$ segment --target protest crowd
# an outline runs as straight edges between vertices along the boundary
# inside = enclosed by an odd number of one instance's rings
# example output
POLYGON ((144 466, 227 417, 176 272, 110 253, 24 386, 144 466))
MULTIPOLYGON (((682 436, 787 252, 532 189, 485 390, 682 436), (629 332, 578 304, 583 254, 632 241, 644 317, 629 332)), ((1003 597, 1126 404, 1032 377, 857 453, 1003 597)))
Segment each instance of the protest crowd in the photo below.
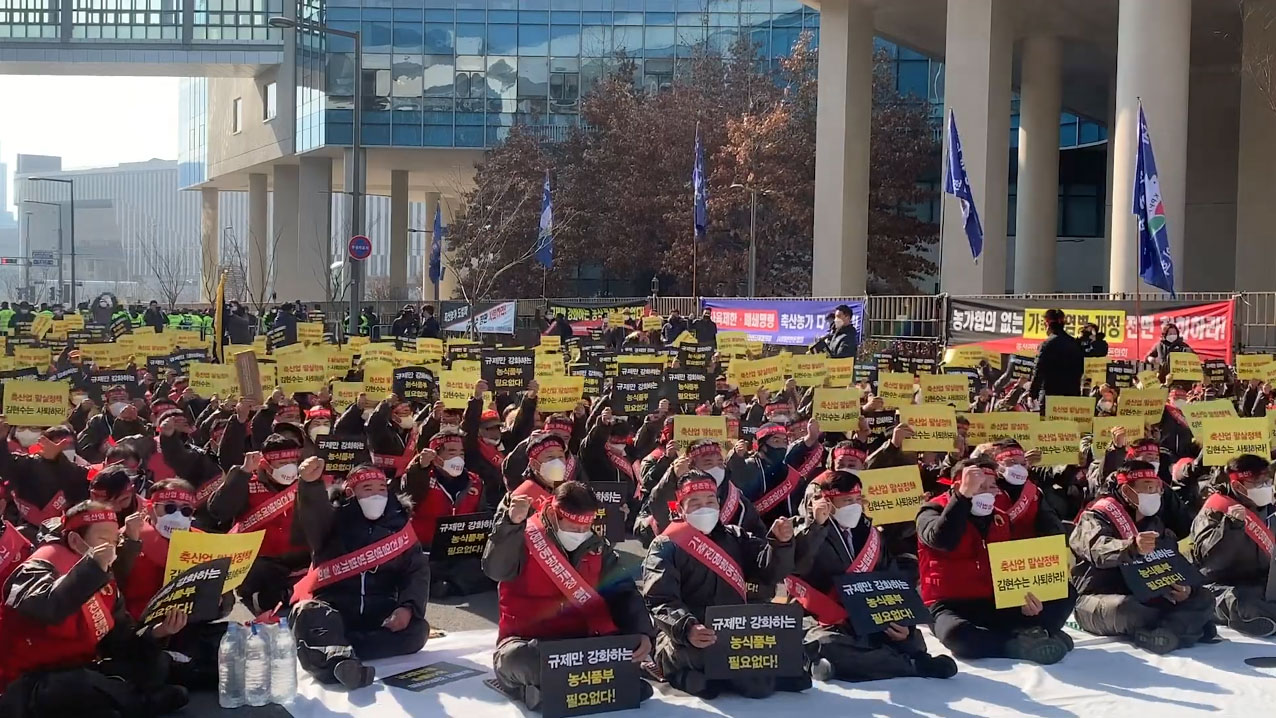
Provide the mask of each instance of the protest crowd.
POLYGON ((0 473, 0 717, 99 718, 162 716, 183 708, 191 691, 217 690, 219 647, 233 609, 246 608, 259 624, 288 623, 301 668, 320 684, 356 691, 379 679, 369 661, 430 651, 429 601, 496 591, 499 608, 493 687, 533 711, 634 708, 660 684, 707 700, 727 692, 755 698, 812 688, 812 682, 953 677, 965 662, 1002 657, 1042 665, 1078 659, 1066 623, 1159 655, 1225 639, 1219 627, 1260 639, 1276 634, 1272 520, 1276 357, 1198 347, 1172 320, 1085 309, 970 310, 955 320, 958 340, 933 352, 867 351, 862 306, 840 305, 770 325, 802 330, 803 343, 759 341, 707 305, 699 316, 655 315, 646 307, 547 308, 532 346, 510 346, 502 334, 446 331, 430 308, 401 312, 388 331, 369 311, 362 336, 334 337, 298 303, 257 319, 233 301, 217 312, 173 313, 97 302, 76 311, 4 303, 0 473), (647 549, 639 570, 625 569, 615 545, 636 536, 647 549), (927 649, 924 627, 948 652, 927 649))

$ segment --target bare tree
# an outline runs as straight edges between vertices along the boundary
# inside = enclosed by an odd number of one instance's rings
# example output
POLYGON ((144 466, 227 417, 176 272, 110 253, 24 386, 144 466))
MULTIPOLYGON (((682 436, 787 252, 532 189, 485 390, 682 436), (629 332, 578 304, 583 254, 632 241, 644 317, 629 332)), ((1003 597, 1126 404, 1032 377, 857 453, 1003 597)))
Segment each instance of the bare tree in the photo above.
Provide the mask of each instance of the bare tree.
POLYGON ((1271 111, 1276 112, 1276 49, 1268 39, 1268 32, 1276 22, 1276 10, 1264 3, 1253 2, 1252 0, 1237 0, 1241 16, 1241 33, 1240 44, 1242 49, 1240 70, 1243 76, 1253 83, 1271 111))
POLYGON ((137 244, 142 249, 140 253, 146 266, 149 281, 160 299, 171 313, 180 300, 187 281, 188 269, 182 252, 176 250, 167 243, 160 240, 160 232, 153 223, 138 239, 137 244))
POLYGON ((270 297, 270 285, 275 273, 275 265, 282 233, 275 233, 269 243, 257 243, 250 232, 247 251, 239 242, 231 242, 226 245, 226 265, 230 272, 227 289, 227 299, 234 298, 250 307, 258 317, 264 316, 270 297), (232 280, 237 277, 242 278, 233 286, 237 291, 232 292, 232 280))
POLYGON ((377 277, 371 279, 365 288, 365 298, 371 301, 390 301, 397 300, 401 293, 390 281, 388 277, 377 277))

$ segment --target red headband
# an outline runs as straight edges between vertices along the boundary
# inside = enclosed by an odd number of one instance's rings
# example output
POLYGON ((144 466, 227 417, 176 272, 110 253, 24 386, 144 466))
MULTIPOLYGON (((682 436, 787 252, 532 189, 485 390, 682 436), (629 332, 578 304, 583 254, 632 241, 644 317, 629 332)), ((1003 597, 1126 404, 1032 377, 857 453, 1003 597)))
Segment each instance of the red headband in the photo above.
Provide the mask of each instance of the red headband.
POLYGON ((679 503, 693 493, 706 492, 716 494, 717 489, 717 485, 715 481, 711 479, 696 479, 684 483, 679 486, 676 493, 676 499, 679 503))
POLYGON ((1127 457, 1134 457, 1141 449, 1154 451, 1159 453, 1159 444, 1155 441, 1151 439, 1139 439, 1131 443, 1127 448, 1127 457))
POLYGON ((501 421, 500 416, 495 410, 486 410, 481 415, 480 422, 484 424, 493 422, 498 423, 501 421))
POLYGON ((559 518, 579 524, 592 524, 596 516, 596 513, 574 513, 564 510, 555 498, 552 505, 555 512, 559 518))
POLYGON ((535 443, 529 446, 527 452, 529 459, 534 459, 539 461, 544 452, 550 448, 555 447, 566 450, 566 446, 558 436, 550 434, 548 438, 542 438, 535 443))
POLYGON ((461 435, 452 433, 435 434, 429 441, 429 448, 433 451, 437 452, 449 442, 454 442, 459 444, 463 444, 463 438, 461 435))
POLYGON ((269 462, 295 461, 300 458, 301 453, 299 448, 293 448, 289 449, 281 449, 273 451, 262 452, 262 458, 269 462))
POLYGON ((785 402, 776 402, 766 406, 764 410, 764 415, 769 415, 777 413, 787 413, 790 409, 789 404, 785 402))
POLYGON ((693 459, 702 456, 712 455, 721 456, 721 448, 715 443, 704 443, 692 447, 688 452, 688 456, 693 459))
POLYGON ((1124 485, 1134 481, 1149 479, 1160 481, 1160 477, 1154 469, 1140 469, 1127 472, 1118 472, 1117 477, 1118 485, 1124 485))
POLYGON ((1008 447, 994 454, 994 459, 1000 464, 1012 459, 1023 459, 1025 454, 1021 447, 1008 447))
POLYGON ((755 434, 756 441, 761 442, 772 436, 783 436, 787 438, 787 429, 777 424, 772 424, 759 428, 755 434))
POLYGON ((333 412, 325 407, 320 406, 308 410, 305 415, 308 420, 319 419, 327 419, 331 420, 333 416, 333 412))
POLYGON ((837 474, 833 471, 826 470, 815 478, 814 483, 820 488, 822 497, 831 499, 841 496, 847 496, 862 495, 862 485, 846 491, 831 488, 826 485, 831 482, 837 474))
POLYGON ((64 519, 64 529, 69 530, 76 530, 97 523, 109 523, 113 525, 117 525, 117 519, 114 511, 108 510, 92 510, 75 515, 69 518, 64 519))
POLYGON ((1231 481, 1244 482, 1242 481, 1251 480, 1260 476, 1258 473, 1251 471, 1237 471, 1233 472, 1228 472, 1228 476, 1231 481))
POLYGON ((385 473, 380 469, 368 467, 362 467, 349 472, 345 480, 344 485, 345 489, 352 489, 358 484, 370 481, 374 481, 380 483, 385 483, 386 479, 385 473))
POLYGON ((847 447, 845 448, 835 448, 833 452, 833 457, 835 461, 840 458, 847 457, 859 459, 861 462, 866 461, 867 456, 866 452, 854 447, 847 447))
POLYGON ((170 488, 154 492, 149 498, 150 503, 155 504, 174 502, 184 503, 194 505, 195 501, 195 496, 190 492, 176 488, 170 488))
POLYGON ((104 399, 109 403, 115 400, 128 401, 128 392, 124 389, 113 389, 104 393, 104 399))
POLYGON ((697 406, 695 410, 695 414, 700 416, 704 416, 711 415, 711 410, 708 404, 702 404, 697 406))
POLYGON ((544 425, 544 429, 548 431, 564 431, 570 434, 574 429, 574 422, 570 419, 560 416, 552 416, 545 419, 544 425))

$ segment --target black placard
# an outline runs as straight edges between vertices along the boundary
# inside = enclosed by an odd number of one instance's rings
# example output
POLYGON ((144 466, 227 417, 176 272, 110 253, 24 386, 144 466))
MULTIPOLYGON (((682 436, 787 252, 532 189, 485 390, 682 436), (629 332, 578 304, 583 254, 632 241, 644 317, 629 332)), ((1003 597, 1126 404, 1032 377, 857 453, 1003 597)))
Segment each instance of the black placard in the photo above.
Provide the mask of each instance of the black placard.
POLYGON ((1025 357, 1017 355, 1010 355, 1010 362, 1009 366, 1012 377, 1017 380, 1020 379, 1030 378, 1035 370, 1036 362, 1035 357, 1025 357))
POLYGON ((642 344, 625 344, 620 349, 621 355, 640 356, 650 356, 663 355, 663 350, 661 346, 642 344))
POLYGON ((763 417, 751 418, 748 416, 743 416, 738 422, 738 428, 736 434, 737 439, 753 442, 755 438, 756 433, 764 421, 763 417))
POLYGON ((935 373, 937 365, 935 357, 924 357, 914 356, 902 358, 903 371, 919 375, 929 375, 935 373))
POLYGON ((85 330, 68 331, 66 337, 68 345, 76 347, 91 343, 97 343, 102 341, 104 337, 100 332, 96 332, 85 330))
POLYGON ((404 401, 422 404, 432 401, 435 393, 435 377, 430 370, 422 366, 394 367, 392 374, 392 391, 404 401))
POLYGON ((1118 389, 1123 389, 1132 387, 1137 374, 1137 368, 1134 362, 1130 361, 1111 361, 1107 363, 1105 382, 1118 389))
POLYGON ((717 350, 711 345, 689 346, 685 344, 678 349, 678 362, 681 367, 688 369, 709 369, 713 354, 717 350))
POLYGON ((68 381, 72 388, 80 387, 84 381, 81 369, 73 366, 55 372, 46 377, 46 381, 68 381))
POLYGON ((861 416, 867 423, 870 435, 878 439, 884 439, 888 438, 896 422, 896 412, 892 410, 884 410, 882 411, 862 411, 861 416))
POLYGON ((499 351, 495 350, 484 350, 481 359, 481 376, 488 383, 491 390, 496 393, 514 394, 525 389, 534 378, 535 368, 535 352, 530 350, 499 351))
POLYGON ((271 329, 267 334, 267 345, 268 351, 273 352, 280 348, 297 343, 296 330, 296 326, 292 324, 286 324, 271 329))
POLYGON ((594 531, 601 531, 603 536, 614 543, 618 543, 625 540, 625 518, 620 507, 626 503, 625 499, 632 491, 625 482, 592 482, 588 484, 602 505, 598 512, 598 519, 595 523, 594 531))
POLYGON ((617 361, 617 377, 631 380, 636 379, 648 379, 661 377, 664 371, 663 363, 657 362, 632 364, 617 361))
POLYGON ((325 435, 315 441, 319 456, 324 462, 324 475, 342 480, 354 466, 371 462, 370 453, 367 448, 366 438, 362 436, 343 436, 325 435))
POLYGON ((879 369, 878 365, 870 363, 855 363, 853 373, 853 382, 856 384, 867 383, 876 383, 878 379, 879 369))
POLYGON ((455 561, 464 559, 481 557, 493 524, 493 512, 480 512, 469 514, 441 517, 436 524, 436 529, 430 552, 430 561, 455 561))
POLYGON ((645 416, 657 411, 662 397, 662 380, 646 380, 618 379, 613 383, 612 408, 614 413, 625 416, 645 416))
POLYGON ((164 355, 148 355, 146 359, 146 369, 158 377, 163 377, 166 371, 170 369, 175 369, 170 362, 171 355, 166 354, 164 355))
POLYGON ((1202 362, 1202 370, 1206 381, 1212 384, 1222 384, 1226 382, 1227 369, 1227 365, 1225 361, 1221 359, 1207 359, 1202 362))
POLYGON ((856 635, 865 636, 885 631, 891 623, 903 626, 912 626, 931 622, 930 614, 917 591, 902 573, 889 571, 846 574, 838 580, 840 598, 856 635))
POLYGON ((205 363, 209 362, 209 353, 207 349, 193 349, 188 348, 176 350, 169 355, 169 363, 182 373, 186 372, 190 364, 194 362, 205 363))
POLYGON ((968 381, 968 388, 972 394, 977 390, 980 384, 979 377, 979 370, 967 367, 944 367, 944 373, 951 375, 962 375, 966 377, 968 381))
POLYGON ((796 676, 803 673, 803 633, 802 626, 803 608, 796 604, 761 603, 723 606, 708 606, 705 623, 716 635, 716 641, 705 650, 705 674, 710 679, 724 679, 772 676, 796 676))
POLYGON ((890 372, 903 371, 903 367, 896 363, 896 358, 891 352, 880 352, 873 355, 873 363, 879 372, 890 372))
POLYGON ((126 317, 116 317, 111 321, 108 329, 110 334, 114 339, 118 339, 121 335, 132 333, 132 325, 130 319, 126 317))
POLYGON ((584 377, 585 381, 583 389, 583 396, 588 398, 602 395, 605 371, 600 367, 588 364, 574 364, 569 367, 569 375, 584 377))
POLYGON ((715 397, 715 380, 704 370, 672 369, 664 373, 665 389, 664 396, 674 403, 682 405, 696 405, 706 402, 712 402, 715 397))
POLYGON ((138 398, 142 396, 135 372, 128 370, 101 370, 91 372, 85 376, 85 384, 92 399, 97 403, 102 404, 102 392, 113 386, 120 385, 124 386, 130 398, 138 398))
POLYGON ((483 675, 484 671, 473 668, 446 662, 438 662, 382 678, 381 682, 391 687, 414 692, 420 692, 443 685, 476 676, 483 675))
POLYGON ((1174 547, 1159 547, 1148 554, 1140 556, 1135 560, 1120 567, 1123 578, 1135 599, 1141 602, 1147 602, 1159 596, 1167 595, 1174 584, 1186 585, 1194 588, 1203 585, 1204 578, 1197 568, 1174 547))
POLYGON ((449 363, 457 360, 476 361, 481 361, 484 346, 477 344, 471 344, 453 345, 449 344, 447 347, 447 356, 449 363))
POLYGON ((186 613, 190 624, 203 623, 215 620, 220 616, 220 601, 222 590, 229 573, 231 557, 223 557, 199 564, 184 571, 162 587, 148 603, 142 614, 140 625, 157 625, 169 612, 180 611, 186 613))
POLYGON ((540 671, 541 697, 541 715, 545 718, 557 718, 638 708, 641 699, 639 667, 632 659, 633 651, 639 640, 638 636, 608 636, 557 641, 540 641, 539 648, 542 659, 540 671))

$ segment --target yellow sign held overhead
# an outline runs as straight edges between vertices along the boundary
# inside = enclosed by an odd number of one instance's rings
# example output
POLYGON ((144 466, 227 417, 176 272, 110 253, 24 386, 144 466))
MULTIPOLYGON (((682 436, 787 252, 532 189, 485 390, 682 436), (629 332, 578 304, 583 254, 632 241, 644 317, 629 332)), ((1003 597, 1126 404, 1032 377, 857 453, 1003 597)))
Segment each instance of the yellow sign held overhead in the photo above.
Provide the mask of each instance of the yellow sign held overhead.
POLYGON ((1080 431, 1084 433, 1090 433, 1092 428, 1096 401, 1093 397, 1084 396, 1080 397, 1054 396, 1047 395, 1045 399, 1046 408, 1045 419, 1050 420, 1066 420, 1071 421, 1078 425, 1080 431))
POLYGON ((1263 417, 1256 418, 1204 419, 1200 432, 1193 432, 1203 447, 1203 466, 1224 466, 1232 459, 1244 454, 1253 454, 1266 459, 1270 456, 1271 442, 1267 419, 1263 417))
POLYGON ((831 388, 844 388, 852 386, 854 380, 855 358, 836 359, 825 358, 825 366, 827 373, 824 384, 831 388))
POLYGON ((1079 463, 1080 443, 1080 435, 1077 422, 1065 420, 1050 420, 1037 422, 1031 447, 1041 452, 1041 464, 1049 466, 1075 464, 1079 463))
POLYGON ((900 407, 898 411, 900 423, 909 425, 914 430, 914 437, 904 440, 901 448, 905 451, 930 451, 949 452, 955 449, 957 436, 954 410, 951 406, 917 405, 900 407))
POLYGON ((792 361, 792 377, 800 387, 818 387, 823 385, 828 375, 827 356, 820 354, 793 355, 792 361))
POLYGON ((1026 412, 992 412, 990 413, 973 413, 963 414, 969 423, 967 442, 972 446, 1008 438, 1014 439, 1024 446, 1029 446, 1035 436, 1035 426, 1041 421, 1038 414, 1026 412))
POLYGON ((813 418, 819 422, 821 430, 825 432, 843 432, 850 433, 858 430, 861 413, 861 405, 862 391, 857 388, 829 388, 821 387, 815 389, 813 403, 813 418))
POLYGON ((1233 419, 1237 418, 1235 407, 1229 399, 1217 399, 1203 402, 1190 402, 1183 407, 1182 412, 1195 438, 1203 428, 1203 421, 1210 419, 1233 419))
POLYGON ((265 531, 237 534, 199 533, 184 530, 173 532, 170 540, 165 569, 165 582, 171 581, 179 574, 201 563, 221 558, 231 557, 230 569, 222 589, 224 593, 232 591, 242 584, 258 553, 265 531))
POLYGON ((544 412, 559 412, 572 411, 583 396, 585 378, 581 376, 548 376, 542 378, 538 377, 539 389, 537 403, 538 410, 544 412))
POLYGON ((480 373, 476 371, 472 372, 453 370, 449 370, 439 373, 439 382, 440 398, 446 409, 461 410, 466 409, 470 400, 475 394, 475 386, 480 379, 480 373))
POLYGON ((996 609, 1024 606, 1029 593, 1042 602, 1067 598, 1069 582, 1069 551, 1063 534, 1036 538, 988 543, 988 552, 991 565, 996 609))
POLYGON ((1199 356, 1190 352, 1173 352, 1169 354, 1171 381, 1180 381, 1203 382, 1204 376, 1199 356))
POLYGON ((1139 416, 1118 416, 1116 417, 1095 417, 1094 422, 1091 452, 1095 460, 1101 462, 1112 442, 1112 430, 1118 427, 1124 428, 1125 434, 1125 439, 1127 443, 1144 437, 1146 433, 1143 417, 1139 416))
POLYGON ((690 443, 701 440, 713 440, 721 443, 728 440, 726 417, 722 415, 712 416, 682 415, 674 415, 673 440, 684 443, 684 448, 690 443))
POLYGON ((965 375, 957 374, 937 374, 933 375, 921 375, 920 381, 922 404, 950 404, 959 410, 965 411, 970 406, 970 381, 965 375))
POLYGON ((889 408, 897 408, 913 404, 915 379, 911 373, 901 372, 880 372, 878 376, 878 383, 877 396, 881 397, 885 406, 889 408))
POLYGON ((364 391, 364 386, 363 382, 356 382, 338 381, 332 383, 331 387, 332 403, 335 410, 339 413, 343 412, 357 402, 358 395, 364 391))
POLYGON ((924 493, 919 469, 916 464, 882 469, 858 471, 866 501, 865 513, 870 516, 876 526, 913 522, 922 503, 924 493))
POLYGON ((66 421, 69 409, 69 387, 65 381, 49 382, 31 379, 6 379, 3 383, 3 403, 5 415, 10 426, 48 427, 57 425, 66 421))

